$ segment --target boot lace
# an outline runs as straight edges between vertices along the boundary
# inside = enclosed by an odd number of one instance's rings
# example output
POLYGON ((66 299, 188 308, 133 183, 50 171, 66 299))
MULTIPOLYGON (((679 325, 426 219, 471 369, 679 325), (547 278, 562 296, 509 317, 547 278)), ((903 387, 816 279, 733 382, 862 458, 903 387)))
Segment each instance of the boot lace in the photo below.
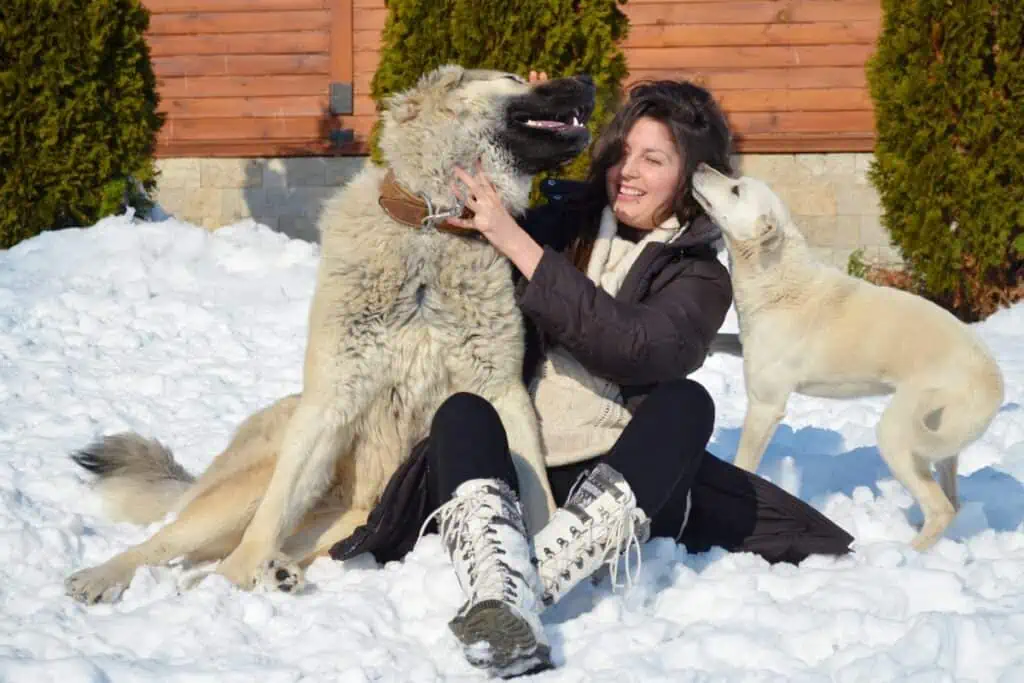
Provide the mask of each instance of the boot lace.
POLYGON ((460 561, 466 568, 470 585, 465 588, 471 604, 483 597, 501 596, 502 601, 513 602, 519 598, 515 578, 517 574, 503 558, 507 554, 498 537, 501 525, 509 526, 525 536, 525 530, 504 515, 505 496, 496 486, 486 485, 468 494, 454 497, 431 513, 420 527, 419 538, 423 535, 430 521, 440 516, 439 531, 443 541, 450 551, 453 561, 460 561))
MULTIPOLYGON (((642 568, 641 540, 638 531, 638 520, 630 506, 623 506, 614 513, 602 507, 598 509, 597 516, 586 520, 577 518, 578 524, 568 524, 568 538, 560 536, 555 539, 559 549, 544 548, 545 562, 554 562, 555 570, 551 572, 544 572, 545 594, 552 595, 559 592, 563 584, 575 580, 575 575, 584 570, 587 557, 594 558, 600 551, 607 566, 613 589, 632 587, 642 568), (625 583, 619 584, 619 559, 625 555, 625 583), (630 561, 631 555, 635 560, 635 569, 630 561)), ((580 476, 575 483, 568 497, 570 501, 584 476, 580 476)))

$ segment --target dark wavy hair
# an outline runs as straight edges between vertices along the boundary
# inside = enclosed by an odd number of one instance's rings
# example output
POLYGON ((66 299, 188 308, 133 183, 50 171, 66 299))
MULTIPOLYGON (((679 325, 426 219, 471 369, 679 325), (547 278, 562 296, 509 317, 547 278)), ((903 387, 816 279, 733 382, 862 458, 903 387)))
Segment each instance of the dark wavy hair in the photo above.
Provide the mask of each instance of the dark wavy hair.
POLYGON ((570 246, 570 256, 574 264, 584 273, 600 226, 600 215, 609 202, 606 184, 607 171, 622 158, 625 138, 640 118, 650 118, 661 122, 669 129, 682 161, 680 177, 671 205, 671 211, 659 220, 665 220, 673 213, 683 225, 704 213, 693 197, 690 188, 690 179, 697 166, 702 162, 727 175, 733 174, 730 156, 732 151, 732 135, 725 117, 709 91, 688 81, 659 80, 639 82, 630 88, 628 97, 592 147, 590 165, 585 191, 580 194, 578 207, 584 228, 570 246))

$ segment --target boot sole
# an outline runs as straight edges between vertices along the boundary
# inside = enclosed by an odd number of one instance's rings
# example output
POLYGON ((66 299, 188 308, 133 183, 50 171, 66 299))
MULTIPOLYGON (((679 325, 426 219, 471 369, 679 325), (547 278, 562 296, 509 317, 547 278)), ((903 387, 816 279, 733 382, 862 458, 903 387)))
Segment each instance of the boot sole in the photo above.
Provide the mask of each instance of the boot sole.
POLYGON ((549 646, 538 642, 529 624, 507 604, 496 600, 485 600, 473 606, 463 615, 458 616, 449 623, 449 627, 464 647, 467 659, 473 666, 486 669, 493 674, 503 678, 532 674, 553 668, 549 646))

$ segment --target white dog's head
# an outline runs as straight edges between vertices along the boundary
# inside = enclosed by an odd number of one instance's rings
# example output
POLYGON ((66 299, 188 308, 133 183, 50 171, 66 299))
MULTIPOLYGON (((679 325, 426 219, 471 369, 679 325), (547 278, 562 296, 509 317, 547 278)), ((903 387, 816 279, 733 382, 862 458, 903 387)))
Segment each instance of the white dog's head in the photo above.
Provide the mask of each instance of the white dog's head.
POLYGON ((529 83, 517 74, 447 65, 423 75, 415 86, 389 98, 381 115, 380 149, 387 164, 411 191, 425 193, 435 204, 451 206, 455 199, 451 191, 455 165, 474 173, 477 159, 511 210, 520 212, 528 205, 531 180, 536 173, 555 169, 580 155, 591 138, 585 124, 594 108, 595 88, 592 80, 585 76, 529 83))
POLYGON ((760 180, 747 176, 731 178, 702 163, 694 173, 692 181, 693 196, 715 223, 720 227, 728 242, 739 244, 755 242, 766 245, 780 241, 791 224, 791 216, 785 204, 767 184, 760 180))

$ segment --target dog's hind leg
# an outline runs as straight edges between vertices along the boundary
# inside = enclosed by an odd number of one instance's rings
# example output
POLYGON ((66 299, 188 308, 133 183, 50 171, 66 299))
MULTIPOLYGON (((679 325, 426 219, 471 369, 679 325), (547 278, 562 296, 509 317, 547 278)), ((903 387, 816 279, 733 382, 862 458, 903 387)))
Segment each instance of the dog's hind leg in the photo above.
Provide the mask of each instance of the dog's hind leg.
POLYGON ((942 535, 956 514, 954 505, 932 474, 929 461, 921 457, 921 441, 915 419, 920 397, 917 392, 903 391, 896 394, 880 420, 877 431, 880 453, 894 475, 908 490, 920 505, 925 522, 911 545, 921 552, 932 546, 942 535))
POLYGON ((763 402, 753 398, 748 393, 748 405, 736 454, 733 465, 752 473, 756 473, 765 450, 779 422, 784 415, 787 396, 782 396, 781 400, 763 402))
POLYGON ((252 515, 270 479, 272 461, 267 461, 265 466, 252 468, 225 480, 190 502, 173 521, 158 531, 146 541, 123 552, 98 566, 81 570, 70 576, 65 583, 66 593, 82 603, 114 602, 127 587, 138 567, 164 565, 181 556, 192 562, 206 561, 222 557, 236 545, 252 515))
POLYGON ((283 546, 283 551, 287 556, 295 558, 302 567, 306 567, 318 557, 327 555, 334 545, 350 536, 360 526, 366 523, 371 511, 363 508, 352 508, 344 510, 334 508, 311 514, 296 534, 286 540, 283 546))
POLYGON ((957 474, 958 466, 958 456, 954 455, 945 459, 936 462, 935 466, 940 486, 953 507, 954 511, 959 510, 957 474))
POLYGON ((345 456, 351 444, 354 420, 373 393, 367 381, 362 388, 347 386, 349 393, 344 399, 329 391, 323 393, 305 392, 286 430, 278 459, 265 496, 259 505, 238 547, 222 562, 217 571, 243 589, 252 589, 263 580, 267 565, 274 557, 283 541, 321 498, 333 482, 337 458, 345 456))

